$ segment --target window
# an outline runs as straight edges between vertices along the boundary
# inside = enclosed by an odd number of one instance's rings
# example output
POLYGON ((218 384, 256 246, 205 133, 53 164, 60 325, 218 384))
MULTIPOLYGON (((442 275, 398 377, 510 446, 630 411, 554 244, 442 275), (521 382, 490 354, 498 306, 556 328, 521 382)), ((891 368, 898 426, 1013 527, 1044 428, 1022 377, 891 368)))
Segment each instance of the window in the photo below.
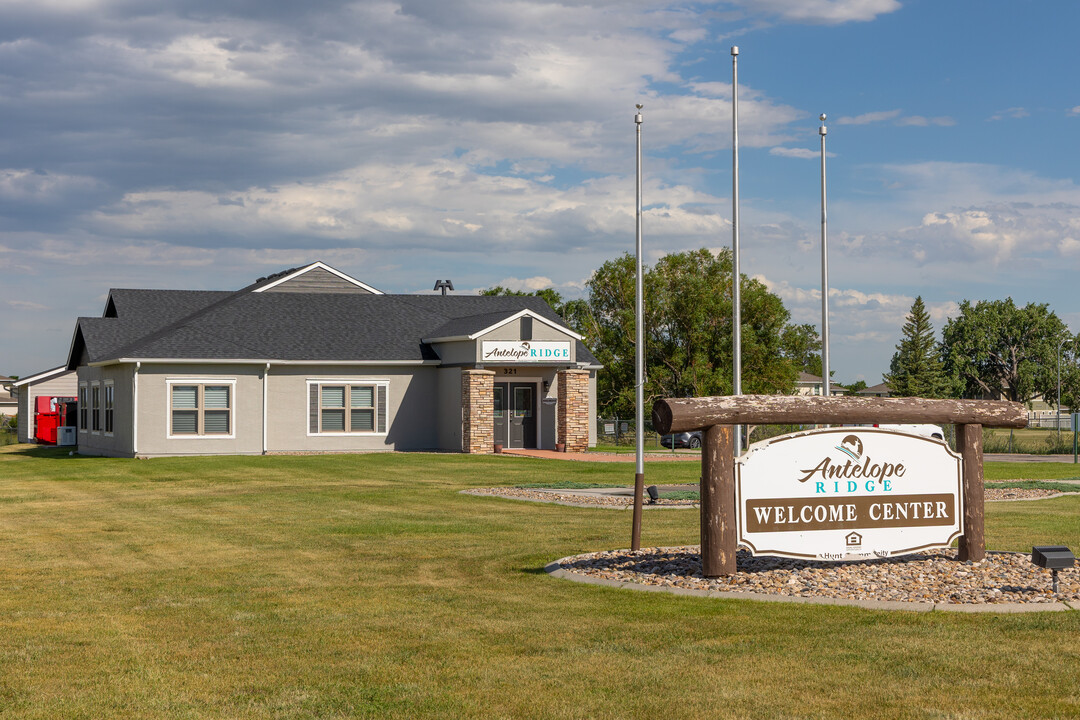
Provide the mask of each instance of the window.
POLYGON ((86 384, 80 384, 78 391, 78 409, 79 417, 78 424, 80 432, 86 432, 88 428, 88 399, 87 394, 88 392, 86 384))
POLYGON ((99 383, 94 383, 91 387, 91 409, 90 418, 93 432, 100 432, 101 428, 101 388, 99 383))
POLYGON ((309 434, 333 434, 386 433, 386 383, 355 384, 354 383, 309 383, 310 393, 309 434))
POLYGON ((105 385, 104 390, 104 430, 106 434, 112 434, 114 426, 114 385, 110 382, 105 385))
POLYGON ((197 383, 186 381, 170 381, 171 424, 170 436, 232 436, 232 384, 197 383))

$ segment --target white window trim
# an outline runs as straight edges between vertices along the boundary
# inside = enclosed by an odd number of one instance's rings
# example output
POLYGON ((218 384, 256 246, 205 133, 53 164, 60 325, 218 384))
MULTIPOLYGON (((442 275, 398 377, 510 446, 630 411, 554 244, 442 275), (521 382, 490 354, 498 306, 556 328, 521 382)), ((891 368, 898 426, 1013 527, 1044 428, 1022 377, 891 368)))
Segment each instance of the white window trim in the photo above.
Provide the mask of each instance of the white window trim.
POLYGON ((100 381, 92 381, 90 384, 89 397, 89 423, 91 435, 101 435, 104 426, 102 413, 103 401, 102 385, 100 381), (95 409, 93 402, 94 390, 98 390, 98 404, 95 409), (99 429, 94 429, 95 425, 99 429))
MULTIPOLYGON (((305 387, 305 407, 307 411, 304 416, 307 437, 342 437, 351 438, 374 437, 387 437, 391 421, 391 416, 389 410, 390 402, 389 379, 350 378, 348 379, 307 379, 305 387), (386 432, 324 432, 312 433, 310 429, 309 416, 311 411, 310 402, 310 390, 312 385, 324 386, 345 385, 359 386, 366 385, 386 388, 387 405, 386 412, 386 432)), ((375 399, 375 420, 377 428, 378 416, 378 392, 376 388, 375 399)), ((319 408, 319 424, 321 429, 321 408, 319 408)))
POLYGON ((115 385, 113 380, 105 380, 102 398, 102 430, 105 437, 113 437, 115 433, 115 420, 116 416, 115 407, 115 385), (108 424, 106 421, 108 414, 108 406, 106 399, 110 390, 112 390, 112 421, 113 431, 107 430, 108 424))
POLYGON ((77 420, 78 432, 85 435, 89 429, 90 406, 89 408, 90 396, 87 381, 80 381, 78 384, 78 415, 77 420), (86 422, 82 421, 85 416, 86 422))
POLYGON ((180 378, 166 378, 167 391, 166 396, 165 433, 168 440, 229 440, 236 438, 236 419, 237 413, 236 378, 178 377, 180 378), (230 385, 230 434, 172 434, 172 385, 230 385))

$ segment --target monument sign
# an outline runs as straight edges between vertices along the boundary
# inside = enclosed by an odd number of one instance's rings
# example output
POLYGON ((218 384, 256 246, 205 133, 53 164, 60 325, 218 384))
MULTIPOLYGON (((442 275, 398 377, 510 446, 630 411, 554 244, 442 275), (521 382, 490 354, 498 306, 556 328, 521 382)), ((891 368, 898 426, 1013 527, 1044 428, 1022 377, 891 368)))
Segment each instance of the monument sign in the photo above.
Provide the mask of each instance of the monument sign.
POLYGON ((963 532, 961 457, 941 441, 894 431, 851 427, 807 431, 778 437, 754 446, 736 464, 737 538, 755 554, 835 561, 894 556, 931 548, 948 548, 963 532))

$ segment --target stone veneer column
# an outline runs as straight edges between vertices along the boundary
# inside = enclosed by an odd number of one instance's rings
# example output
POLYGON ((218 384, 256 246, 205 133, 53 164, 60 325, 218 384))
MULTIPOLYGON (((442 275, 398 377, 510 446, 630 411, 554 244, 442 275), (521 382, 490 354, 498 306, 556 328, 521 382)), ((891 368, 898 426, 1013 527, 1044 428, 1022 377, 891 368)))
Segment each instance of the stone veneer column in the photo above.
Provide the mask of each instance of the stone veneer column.
POLYGON ((559 370, 558 375, 557 443, 564 443, 567 452, 582 452, 587 449, 589 436, 589 372, 585 370, 559 370))
POLYGON ((494 372, 486 370, 461 370, 462 453, 492 453, 494 449, 493 408, 493 398, 494 372))

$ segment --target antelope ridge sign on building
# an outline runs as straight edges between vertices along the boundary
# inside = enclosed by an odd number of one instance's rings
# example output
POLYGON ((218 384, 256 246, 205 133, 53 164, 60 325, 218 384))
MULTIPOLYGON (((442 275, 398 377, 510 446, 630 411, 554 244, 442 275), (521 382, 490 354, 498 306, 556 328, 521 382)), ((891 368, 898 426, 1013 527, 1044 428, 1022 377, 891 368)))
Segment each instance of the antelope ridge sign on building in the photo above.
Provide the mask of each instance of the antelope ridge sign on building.
POLYGON ((736 463, 737 537, 756 555, 772 555, 795 558, 840 561, 894 556, 932 548, 946 548, 963 533, 962 482, 961 458, 939 440, 893 431, 851 427, 814 430, 777 437, 756 445, 736 463))
POLYGON ((569 342, 559 341, 482 341, 482 362, 517 363, 562 361, 569 363, 571 358, 569 342))

